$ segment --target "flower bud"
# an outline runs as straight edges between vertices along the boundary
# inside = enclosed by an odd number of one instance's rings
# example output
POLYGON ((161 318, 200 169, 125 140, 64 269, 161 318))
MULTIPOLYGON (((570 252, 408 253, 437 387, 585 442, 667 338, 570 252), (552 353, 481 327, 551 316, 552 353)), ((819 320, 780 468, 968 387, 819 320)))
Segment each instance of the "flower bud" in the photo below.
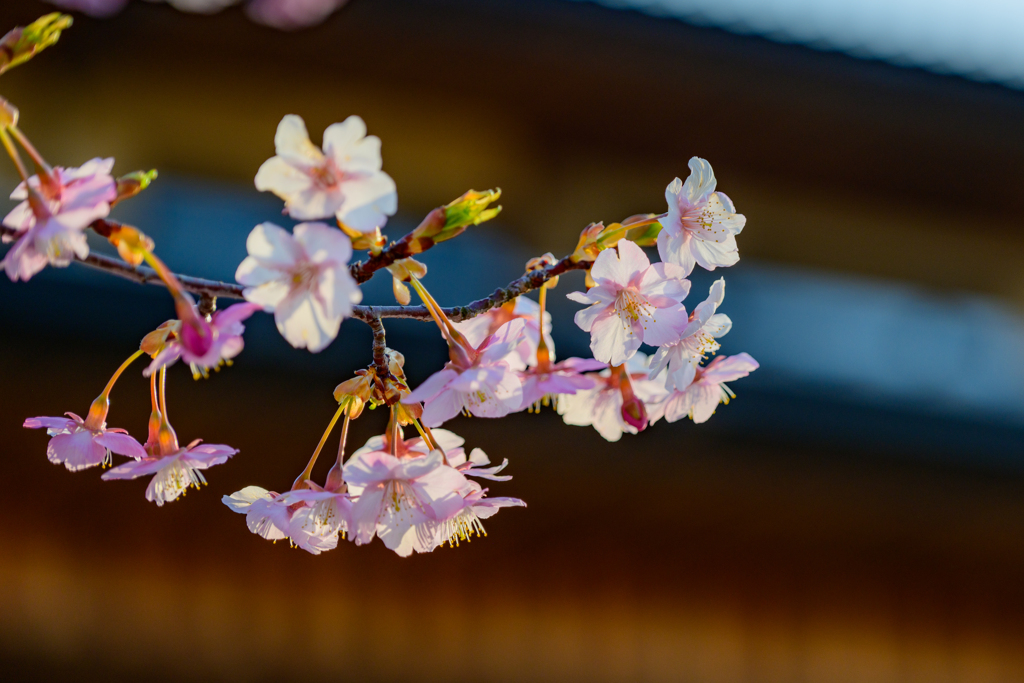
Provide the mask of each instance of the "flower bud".
POLYGON ((147 171, 137 171, 118 178, 116 182, 116 188, 117 196, 110 204, 113 206, 121 201, 135 196, 147 188, 158 176, 158 172, 154 169, 147 171))
POLYGON ((642 431, 647 427, 648 419, 645 407, 643 403, 639 398, 632 396, 628 400, 624 400, 622 408, 622 416, 625 422, 637 429, 638 432, 642 431))
POLYGON ((628 231, 627 236, 628 239, 639 246, 646 247, 654 246, 657 242, 657 238, 662 229, 662 224, 655 219, 655 214, 637 214, 622 221, 622 228, 628 231), (637 224, 637 227, 633 228, 633 224, 637 224))
POLYGON ((39 52, 57 42, 62 31, 72 25, 72 17, 59 13, 52 13, 42 17, 26 27, 16 27, 5 35, 0 41, 0 74, 16 66, 29 60, 39 52))
POLYGON ((463 232, 471 225, 477 225, 493 218, 501 211, 501 206, 488 206, 500 198, 501 189, 482 192, 471 190, 447 205, 431 211, 412 233, 409 246, 411 253, 419 253, 438 243, 454 238, 463 232))
POLYGON ((573 263, 577 263, 581 261, 594 261, 602 248, 597 241, 599 236, 604 229, 603 222, 590 223, 581 233, 578 242, 577 246, 570 258, 573 263))

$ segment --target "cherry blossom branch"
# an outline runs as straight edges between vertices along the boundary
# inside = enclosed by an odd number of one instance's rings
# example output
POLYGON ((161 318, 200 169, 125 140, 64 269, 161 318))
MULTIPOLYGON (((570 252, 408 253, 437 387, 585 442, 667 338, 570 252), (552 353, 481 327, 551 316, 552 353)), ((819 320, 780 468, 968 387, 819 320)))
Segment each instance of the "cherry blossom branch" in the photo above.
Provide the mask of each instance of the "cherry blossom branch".
POLYGON ((388 361, 386 355, 386 343, 385 330, 380 316, 374 313, 374 307, 369 307, 371 316, 367 322, 371 329, 373 334, 373 340, 372 351, 374 364, 376 368, 377 376, 381 378, 386 378, 390 376, 390 371, 388 361))
MULTIPOLYGON (((537 289, 548 280, 568 271, 586 269, 591 264, 585 261, 575 262, 568 256, 551 265, 528 273, 513 281, 507 287, 497 289, 489 296, 462 306, 441 308, 451 321, 456 322, 467 320, 512 300, 521 295, 537 289)), ((135 267, 121 260, 105 255, 90 253, 85 259, 75 258, 80 263, 141 284, 165 286, 159 275, 149 267, 135 267)), ((173 274, 180 283, 183 289, 206 299, 219 298, 243 299, 243 285, 179 274, 173 274)), ((353 317, 369 323, 376 318, 401 318, 423 320, 432 320, 429 312, 425 306, 353 306, 353 317)), ((0 225, 0 233, 14 238, 18 231, 0 225)), ((366 279, 374 272, 385 266, 381 265, 369 272, 366 279)))

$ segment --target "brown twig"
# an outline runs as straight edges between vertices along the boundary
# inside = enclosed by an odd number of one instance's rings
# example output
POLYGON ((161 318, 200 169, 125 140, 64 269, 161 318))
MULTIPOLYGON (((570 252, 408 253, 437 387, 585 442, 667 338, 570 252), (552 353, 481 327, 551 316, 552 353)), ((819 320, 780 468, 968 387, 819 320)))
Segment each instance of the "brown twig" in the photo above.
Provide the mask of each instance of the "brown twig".
MULTIPOLYGON (((589 262, 574 262, 567 256, 548 267, 530 272, 511 282, 507 287, 495 290, 490 296, 459 307, 442 308, 444 312, 454 323, 467 320, 512 300, 521 295, 539 288, 544 282, 565 272, 588 268, 589 262)), ((76 260, 86 265, 141 284, 164 285, 157 273, 148 267, 134 267, 116 258, 93 253, 85 258, 76 260)), ((243 299, 243 285, 183 275, 175 274, 184 290, 203 297, 243 299)), ((422 320, 432 320, 429 311, 423 306, 353 306, 353 317, 369 323, 376 318, 402 318, 422 320)), ((13 237, 17 236, 17 231, 0 225, 0 233, 13 237)), ((385 266, 379 265, 370 270, 362 281, 366 281, 377 270, 385 266)), ((353 264, 361 268, 365 264, 353 264)))

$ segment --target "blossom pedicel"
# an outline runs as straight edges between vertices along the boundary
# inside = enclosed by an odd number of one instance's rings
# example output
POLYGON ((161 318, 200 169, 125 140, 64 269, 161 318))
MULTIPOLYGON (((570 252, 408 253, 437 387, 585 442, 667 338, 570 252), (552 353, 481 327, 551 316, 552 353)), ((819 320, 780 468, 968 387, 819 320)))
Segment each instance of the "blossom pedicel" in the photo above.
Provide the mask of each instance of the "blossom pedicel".
MULTIPOLYGON (((144 497, 162 507, 206 483, 205 471, 237 455, 234 447, 193 441, 182 448, 168 417, 165 379, 180 358, 198 379, 231 362, 243 351, 246 320, 261 311, 273 315, 278 332, 294 347, 319 353, 337 337, 346 317, 366 323, 372 331, 371 362, 334 388, 336 408, 314 451, 292 483, 275 491, 253 484, 221 499, 230 510, 243 515, 252 534, 318 555, 348 542, 362 546, 376 539, 401 557, 456 546, 486 534, 482 523, 502 508, 526 506, 522 499, 491 494, 485 486, 504 487, 511 478, 478 447, 467 453, 463 439, 443 426, 459 415, 493 418, 554 408, 567 425, 591 426, 608 442, 641 432, 660 420, 703 422, 735 395, 726 384, 758 368, 747 353, 705 361, 718 350, 733 321, 718 310, 724 301, 725 279, 714 281, 707 298, 687 313, 688 277, 697 265, 710 271, 738 263, 737 237, 746 222, 718 187, 710 163, 694 156, 687 181, 673 180, 667 187, 668 212, 638 214, 607 225, 600 221, 584 227, 572 252, 560 260, 549 253, 529 260, 521 276, 489 296, 455 308, 443 308, 427 290, 428 269, 414 257, 500 215, 500 190, 471 191, 430 211, 414 230, 392 242, 381 232, 398 208, 395 183, 383 169, 380 142, 355 115, 325 129, 322 150, 311 142, 302 118, 286 115, 276 129, 274 155, 256 172, 256 188, 280 196, 293 227, 261 223, 250 232, 234 284, 174 274, 156 254, 156 245, 142 230, 110 219, 111 208, 145 190, 158 174, 143 170, 113 179, 113 159, 96 158, 77 167, 51 167, 18 127, 18 109, 0 97, 0 140, 21 178, 11 197, 22 202, 4 218, 0 236, 12 245, 1 262, 10 280, 27 281, 47 265, 65 267, 76 259, 138 281, 164 285, 177 315, 145 336, 138 349, 116 371, 85 416, 28 418, 24 427, 48 430, 47 458, 73 471, 111 465, 103 480, 149 478, 144 497), (434 322, 448 349, 449 361, 412 390, 406 375, 404 356, 386 344, 384 319, 399 317, 434 322), (588 306, 575 314, 576 325, 589 335, 593 357, 556 359, 551 317, 546 310, 548 291, 574 270, 585 270, 586 291, 569 292, 568 298, 588 306), (144 444, 123 429, 107 428, 111 389, 133 361, 147 354, 151 410, 144 444), (349 455, 346 449, 351 422, 370 413, 387 415, 386 429, 349 455), (397 306, 363 306, 361 285, 382 270, 390 277, 397 306), (340 422, 337 456, 325 475, 315 473, 319 457, 340 422), (89 252, 88 231, 110 242, 122 260, 89 252), (652 263, 644 249, 656 246, 661 262, 652 263), (220 299, 245 300, 217 310, 220 299), (366 250, 365 259, 352 262, 356 250, 366 250), (410 305, 413 289, 423 305, 410 305), (524 295, 537 290, 537 302, 524 295)), ((54 43, 71 20, 56 13, 0 39, 0 74, 54 43)), ((253 0, 247 8, 261 21, 286 24, 313 20, 341 3, 337 0, 253 0)), ((433 269, 451 276, 459 269, 433 269)))

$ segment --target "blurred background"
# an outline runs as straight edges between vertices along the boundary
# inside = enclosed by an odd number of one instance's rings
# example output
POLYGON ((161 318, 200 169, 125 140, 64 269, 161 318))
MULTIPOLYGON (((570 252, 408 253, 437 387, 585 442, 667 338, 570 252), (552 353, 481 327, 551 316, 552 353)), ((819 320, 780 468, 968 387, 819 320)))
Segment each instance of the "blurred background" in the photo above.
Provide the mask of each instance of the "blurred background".
MULTIPOLYGON (((255 191, 251 178, 273 151, 274 128, 285 113, 302 114, 316 143, 326 125, 358 113, 383 141, 384 168, 398 184, 400 210, 386 232, 396 238, 434 207, 470 189, 503 188, 501 217, 427 253, 428 284, 444 305, 481 297, 518 276, 531 255, 569 253, 586 223, 664 210, 664 188, 694 154, 707 158, 747 221, 723 309, 736 322, 722 352, 753 354, 762 369, 732 386, 740 396, 703 425, 663 423, 614 445, 547 412, 493 422, 459 417, 448 426, 508 466, 515 478, 490 490, 529 502, 487 522, 488 536, 456 549, 400 560, 376 542, 315 557, 253 536, 219 498, 251 483, 280 491, 300 472, 334 410, 332 388, 370 360, 368 328, 349 320, 335 344, 317 356, 289 348, 266 315, 253 318, 235 366, 197 383, 183 366, 169 373, 169 408, 180 437, 234 445, 241 454, 209 472, 209 486, 161 509, 144 500, 145 481, 104 483, 95 469, 73 475, 45 460, 46 435, 19 427, 25 417, 85 411, 117 365, 173 310, 166 294, 75 265, 16 284, 0 278, 0 666, 4 680, 287 680, 311 675, 338 681, 1019 681, 1024 679, 1024 198, 1024 14, 1008 2, 663 1, 477 0, 353 0, 319 26, 287 33, 251 23, 239 6, 206 17, 138 1, 108 20, 79 17, 57 46, 2 78, 0 93, 21 108, 23 129, 51 162, 75 166, 94 156, 115 156, 117 173, 157 167, 160 180, 113 215, 147 231, 172 269, 231 280, 253 225, 280 217, 281 201, 255 191)), ((440 366, 445 350, 430 324, 388 321, 388 343, 404 353, 414 383, 440 366)), ((110 423, 144 435, 148 406, 146 381, 133 370, 117 386, 110 423)), ((554 335, 561 357, 589 351, 562 294, 583 286, 576 272, 553 291, 554 335)), ((54 9, 34 0, 3 0, 0 31, 54 9)), ((352 429, 357 445, 384 428, 384 416, 368 412, 352 429)), ((367 302, 389 303, 390 282, 374 280, 365 289, 367 302)), ((702 298, 712 277, 696 272, 693 296, 702 298)), ((3 187, 14 187, 13 170, 0 165, 3 187)))

